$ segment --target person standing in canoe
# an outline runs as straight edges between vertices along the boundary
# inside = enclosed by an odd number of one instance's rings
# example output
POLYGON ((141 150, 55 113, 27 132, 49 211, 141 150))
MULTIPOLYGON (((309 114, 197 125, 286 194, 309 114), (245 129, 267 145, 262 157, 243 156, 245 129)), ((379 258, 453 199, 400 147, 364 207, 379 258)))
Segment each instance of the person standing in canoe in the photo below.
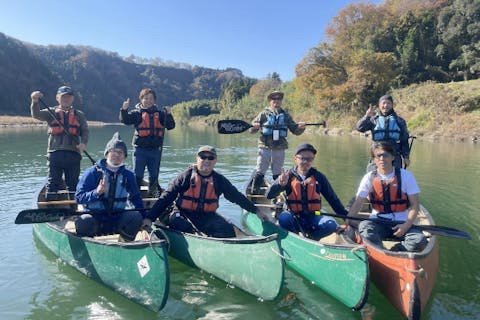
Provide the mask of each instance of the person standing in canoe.
MULTIPOLYGON (((354 201, 350 208, 348 215, 355 217, 368 197, 372 208, 371 219, 378 219, 379 223, 367 220, 361 221, 358 225, 358 231, 361 237, 382 248, 383 248, 382 240, 386 238, 395 238, 402 242, 395 245, 391 250, 396 251, 421 251, 427 244, 427 240, 422 231, 412 226, 420 209, 419 193, 420 189, 413 175, 407 170, 394 167, 395 149, 391 143, 383 141, 373 143, 371 150, 371 158, 377 169, 366 174, 361 181, 354 201), (393 222, 393 224, 381 223, 380 219, 384 222, 393 222)), ((347 220, 350 225, 357 225, 353 220, 347 220)))
POLYGON ((211 237, 224 238, 236 237, 233 226, 217 213, 219 206, 219 198, 223 194, 226 199, 250 212, 256 213, 258 208, 249 200, 224 176, 214 170, 217 160, 217 153, 214 147, 206 145, 199 148, 196 155, 196 163, 189 167, 172 181, 161 195, 158 200, 147 214, 143 225, 149 225, 158 218, 163 221, 166 209, 174 202, 174 208, 169 217, 169 226, 176 230, 190 233, 201 232, 211 237))
POLYGON ((85 171, 81 177, 77 187, 75 198, 76 202, 84 206, 85 212, 76 219, 75 223, 77 235, 92 237, 99 234, 119 233, 124 240, 133 241, 143 222, 143 215, 138 211, 124 211, 128 201, 137 209, 143 209, 143 203, 139 189, 137 185, 134 173, 125 167, 124 161, 128 154, 126 145, 121 139, 120 135, 116 132, 106 146, 104 154, 106 158, 99 160, 96 164, 85 171))
POLYGON ((120 112, 119 118, 121 122, 127 125, 133 125, 135 128, 132 144, 134 146, 133 161, 133 167, 137 181, 138 186, 142 185, 144 175, 145 167, 147 167, 149 178, 149 196, 158 197, 160 189, 158 180, 164 140, 165 129, 170 130, 175 129, 175 122, 170 107, 160 107, 155 104, 156 100, 156 95, 155 91, 149 88, 145 88, 140 91, 139 97, 140 101, 133 110, 129 111, 130 102, 129 98, 123 102, 120 112))
MULTIPOLYGON (((405 120, 397 115, 393 108, 393 100, 392 96, 388 94, 380 97, 378 104, 379 111, 376 113, 374 109, 374 105, 370 105, 364 117, 359 120, 356 125, 356 129, 361 132, 371 131, 373 141, 389 141, 395 147, 395 154, 394 166, 397 168, 402 168, 402 157, 406 167, 410 166, 410 161, 409 157, 410 153, 409 143, 408 145, 409 134, 405 120)), ((367 167, 367 172, 371 171, 375 169, 374 162, 370 161, 367 167)))
POLYGON ((282 171, 285 159, 285 151, 288 147, 288 143, 286 138, 289 131, 296 135, 302 134, 305 130, 305 122, 300 122, 296 123, 287 111, 282 108, 284 93, 279 91, 273 91, 267 97, 269 105, 253 119, 252 123, 253 127, 250 130, 251 133, 255 133, 261 130, 261 134, 258 141, 258 150, 256 171, 252 181, 252 193, 258 193, 258 188, 264 184, 264 177, 270 164, 274 181, 279 176, 282 171))
POLYGON ((337 196, 325 175, 313 167, 312 164, 315 158, 317 151, 311 144, 301 144, 297 146, 294 157, 295 164, 294 168, 282 173, 266 191, 266 196, 269 200, 275 198, 285 191, 286 203, 288 210, 284 211, 277 216, 277 220, 282 228, 295 233, 301 232, 304 236, 317 240, 330 234, 336 231, 339 226, 332 217, 321 215, 322 201, 322 195, 328 202, 334 211, 339 215, 347 216, 347 211, 337 196))
POLYGON ((74 93, 70 87, 66 86, 60 86, 57 91, 56 98, 58 105, 53 108, 46 107, 40 111, 39 102, 43 95, 40 91, 35 91, 31 93, 31 116, 36 119, 47 122, 49 135, 47 152, 48 166, 48 181, 46 187, 46 193, 45 197, 47 201, 58 200, 57 192, 63 184, 63 175, 65 178, 65 183, 69 193, 69 198, 73 198, 80 173, 81 154, 86 148, 89 136, 89 131, 87 122, 83 112, 73 107, 74 93))

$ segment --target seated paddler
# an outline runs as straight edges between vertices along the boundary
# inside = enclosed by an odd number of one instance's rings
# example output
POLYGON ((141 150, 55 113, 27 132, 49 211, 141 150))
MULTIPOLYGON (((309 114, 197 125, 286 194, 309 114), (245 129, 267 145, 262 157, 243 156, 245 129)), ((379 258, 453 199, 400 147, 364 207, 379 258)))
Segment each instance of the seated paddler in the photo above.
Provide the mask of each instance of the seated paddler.
POLYGON ((217 160, 217 152, 214 147, 206 145, 199 148, 196 154, 195 163, 178 175, 161 194, 158 200, 147 214, 144 224, 148 226, 159 217, 162 222, 168 214, 168 223, 170 228, 187 233, 198 233, 217 238, 228 238, 235 237, 234 227, 222 215, 218 214, 220 196, 222 195, 231 202, 252 213, 257 213, 257 209, 253 203, 234 186, 225 176, 214 170, 217 160), (173 210, 166 210, 173 205, 173 210))
POLYGON ((139 211, 133 210, 124 211, 128 204, 137 209, 143 209, 143 203, 139 189, 137 185, 134 173, 125 167, 124 161, 127 156, 127 148, 117 131, 106 145, 104 154, 105 158, 100 160, 94 165, 86 170, 81 177, 77 186, 75 200, 85 208, 85 212, 76 219, 75 223, 77 235, 92 237, 96 235, 119 233, 125 241, 133 241, 142 225, 143 217, 139 211))
POLYGON ((326 199, 334 211, 339 215, 347 215, 347 211, 339 199, 325 175, 312 166, 318 151, 310 144, 301 144, 297 146, 294 157, 295 166, 291 169, 282 173, 266 191, 266 197, 270 199, 274 199, 284 192, 286 203, 286 210, 277 215, 277 219, 280 226, 289 231, 296 233, 301 233, 305 236, 315 240, 318 240, 335 232, 339 226, 333 217, 321 215, 322 203, 322 196, 326 199))
POLYGON ((349 209, 349 216, 359 217, 358 213, 361 209, 363 204, 368 200, 372 208, 370 219, 357 223, 351 219, 346 221, 351 225, 358 226, 358 232, 363 240, 367 240, 373 244, 383 248, 383 240, 392 239, 400 241, 389 250, 396 251, 422 251, 428 243, 426 236, 414 224, 420 209, 420 202, 419 197, 420 189, 413 174, 407 170, 399 168, 394 166, 396 154, 394 146, 390 142, 380 141, 373 144, 370 151, 372 160, 375 164, 376 170, 369 172, 363 176, 357 191, 355 200, 349 209))

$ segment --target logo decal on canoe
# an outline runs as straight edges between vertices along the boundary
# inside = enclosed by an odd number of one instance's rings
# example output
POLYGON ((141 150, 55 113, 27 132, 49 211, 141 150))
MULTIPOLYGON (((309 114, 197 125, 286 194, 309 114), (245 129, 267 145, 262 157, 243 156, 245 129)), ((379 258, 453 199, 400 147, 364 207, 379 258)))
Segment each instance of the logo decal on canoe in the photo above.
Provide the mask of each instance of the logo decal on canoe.
POLYGON ((150 271, 150 267, 146 256, 144 255, 137 263, 137 267, 142 278, 150 271))
POLYGON ((334 253, 328 252, 323 248, 320 250, 320 254, 322 255, 318 255, 311 253, 311 255, 322 259, 334 261, 350 261, 355 260, 351 258, 347 258, 347 255, 342 253, 334 253))

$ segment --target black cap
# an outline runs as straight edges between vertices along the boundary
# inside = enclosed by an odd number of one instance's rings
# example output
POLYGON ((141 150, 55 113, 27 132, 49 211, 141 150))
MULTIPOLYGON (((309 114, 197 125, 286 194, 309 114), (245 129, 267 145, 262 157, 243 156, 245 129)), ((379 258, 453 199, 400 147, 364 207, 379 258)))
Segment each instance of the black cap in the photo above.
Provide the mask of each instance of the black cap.
POLYGON ((314 154, 318 153, 317 152, 315 148, 310 144, 301 144, 296 147, 295 155, 303 151, 310 151, 314 154))

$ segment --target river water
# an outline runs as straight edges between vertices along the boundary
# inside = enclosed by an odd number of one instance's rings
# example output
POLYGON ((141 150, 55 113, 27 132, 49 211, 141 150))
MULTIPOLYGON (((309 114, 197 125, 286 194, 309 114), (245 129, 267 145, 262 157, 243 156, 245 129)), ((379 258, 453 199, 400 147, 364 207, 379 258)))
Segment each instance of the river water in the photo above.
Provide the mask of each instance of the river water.
MULTIPOLYGON (((33 237, 31 225, 14 225, 14 219, 19 211, 35 207, 35 194, 46 174, 45 152, 47 137, 45 128, 1 128, 0 133, 0 245, 0 319, 261 319, 361 319, 360 313, 350 310, 287 268, 282 292, 275 301, 263 302, 200 271, 186 266, 170 258, 171 282, 169 299, 163 311, 153 313, 98 284, 61 262, 33 237)), ((480 314, 480 183, 480 145, 440 143, 414 141, 411 170, 416 177, 422 191, 421 202, 432 214, 438 225, 453 227, 467 232, 474 237, 471 241, 440 237, 440 268, 437 281, 428 310, 423 315, 423 319, 478 319, 480 314)), ((193 161, 197 147, 208 143, 218 148, 217 170, 227 176, 238 188, 243 189, 255 165, 257 136, 244 133, 233 135, 219 135, 212 127, 192 128, 178 127, 167 134, 161 169, 161 184, 164 188, 167 183, 193 161)), ((313 134, 288 137, 292 148, 287 153, 286 168, 292 165, 292 150, 297 143, 311 142, 319 151, 313 165, 326 174, 341 200, 346 204, 355 191, 364 172, 368 156, 369 139, 358 136, 328 136, 313 134)), ((95 160, 102 157, 105 145, 115 131, 119 131, 129 146, 133 130, 127 126, 92 127, 88 152, 95 160)), ((401 319, 400 315, 372 285, 368 302, 376 308, 375 319, 401 319)), ((220 212, 233 221, 239 223, 240 208, 222 200, 220 212)), ((84 157, 82 168, 89 166, 91 162, 84 157)), ((131 155, 126 164, 131 167, 131 155)))

